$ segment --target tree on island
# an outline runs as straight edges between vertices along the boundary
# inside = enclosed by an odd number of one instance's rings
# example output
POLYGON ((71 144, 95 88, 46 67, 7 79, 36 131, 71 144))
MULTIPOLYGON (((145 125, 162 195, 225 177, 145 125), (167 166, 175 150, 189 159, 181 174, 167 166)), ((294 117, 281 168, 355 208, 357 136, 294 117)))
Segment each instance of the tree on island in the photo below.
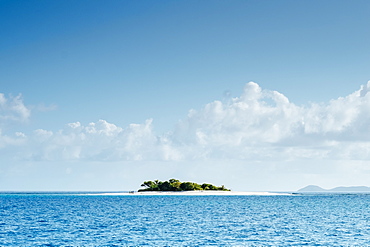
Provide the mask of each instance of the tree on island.
POLYGON ((231 191, 223 186, 225 185, 218 187, 214 185, 205 183, 201 184, 202 185, 192 182, 180 182, 179 180, 175 179, 171 179, 167 181, 161 181, 157 180, 151 181, 144 181, 141 185, 145 189, 140 189, 138 190, 139 192, 144 191, 184 191, 205 190, 212 190, 227 191, 231 191))

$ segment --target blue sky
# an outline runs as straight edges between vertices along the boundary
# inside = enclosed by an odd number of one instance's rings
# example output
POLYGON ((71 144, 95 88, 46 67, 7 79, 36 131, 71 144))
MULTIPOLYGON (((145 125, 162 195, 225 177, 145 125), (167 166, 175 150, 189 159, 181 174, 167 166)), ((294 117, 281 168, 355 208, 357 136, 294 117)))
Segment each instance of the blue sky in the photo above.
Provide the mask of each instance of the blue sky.
POLYGON ((370 5, 368 1, 96 1, 10 1, 0 0, 0 91, 3 95, 0 110, 0 190, 133 190, 145 179, 167 179, 174 176, 183 180, 220 183, 242 190, 293 190, 315 182, 320 186, 354 185, 366 185, 366 175, 370 165, 366 151, 369 140, 366 135, 355 134, 360 130, 367 134, 367 101, 363 99, 370 76, 370 34, 368 26, 370 5), (357 180, 347 177, 349 170, 357 180), (343 158, 343 150, 349 153, 343 158), (262 137, 269 132, 270 137, 262 137))

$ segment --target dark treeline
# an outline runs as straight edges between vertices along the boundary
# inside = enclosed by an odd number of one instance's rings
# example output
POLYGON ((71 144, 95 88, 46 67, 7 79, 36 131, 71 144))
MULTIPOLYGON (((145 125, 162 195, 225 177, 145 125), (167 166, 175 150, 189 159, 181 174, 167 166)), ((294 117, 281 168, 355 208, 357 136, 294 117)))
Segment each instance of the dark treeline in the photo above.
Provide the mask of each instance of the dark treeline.
POLYGON ((142 187, 146 187, 143 189, 138 190, 141 191, 184 191, 203 190, 212 190, 231 191, 223 186, 225 185, 218 187, 214 185, 205 183, 201 184, 199 184, 192 182, 180 182, 179 180, 175 179, 171 179, 167 181, 161 181, 157 180, 151 181, 147 181, 143 182, 142 187))

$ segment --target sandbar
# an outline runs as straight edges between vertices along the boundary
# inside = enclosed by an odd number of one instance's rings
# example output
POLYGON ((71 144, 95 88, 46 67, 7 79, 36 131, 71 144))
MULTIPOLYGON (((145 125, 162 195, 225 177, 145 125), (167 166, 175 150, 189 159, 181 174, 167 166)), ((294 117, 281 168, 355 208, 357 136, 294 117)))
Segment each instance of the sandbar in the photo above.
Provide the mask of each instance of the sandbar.
POLYGON ((156 195, 161 196, 165 195, 192 196, 208 196, 221 195, 226 196, 224 195, 231 196, 255 196, 253 195, 261 196, 282 195, 292 195, 291 193, 285 192, 257 192, 235 191, 176 191, 159 191, 161 192, 155 191, 147 191, 143 192, 120 192, 114 193, 116 192, 102 193, 98 195, 130 195, 151 196, 156 195))

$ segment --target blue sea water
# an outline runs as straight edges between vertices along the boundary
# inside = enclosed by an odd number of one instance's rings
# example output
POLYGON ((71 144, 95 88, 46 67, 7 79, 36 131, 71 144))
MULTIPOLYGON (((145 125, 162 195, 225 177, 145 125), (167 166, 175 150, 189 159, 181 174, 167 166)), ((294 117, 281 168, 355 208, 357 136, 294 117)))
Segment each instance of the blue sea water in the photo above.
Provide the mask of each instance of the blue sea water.
POLYGON ((343 195, 331 194, 310 195, 244 196, 172 196, 168 195, 152 196, 112 196, 72 194, 20 194, 2 193, 0 197, 0 246, 370 246, 370 195, 362 194, 343 195))

